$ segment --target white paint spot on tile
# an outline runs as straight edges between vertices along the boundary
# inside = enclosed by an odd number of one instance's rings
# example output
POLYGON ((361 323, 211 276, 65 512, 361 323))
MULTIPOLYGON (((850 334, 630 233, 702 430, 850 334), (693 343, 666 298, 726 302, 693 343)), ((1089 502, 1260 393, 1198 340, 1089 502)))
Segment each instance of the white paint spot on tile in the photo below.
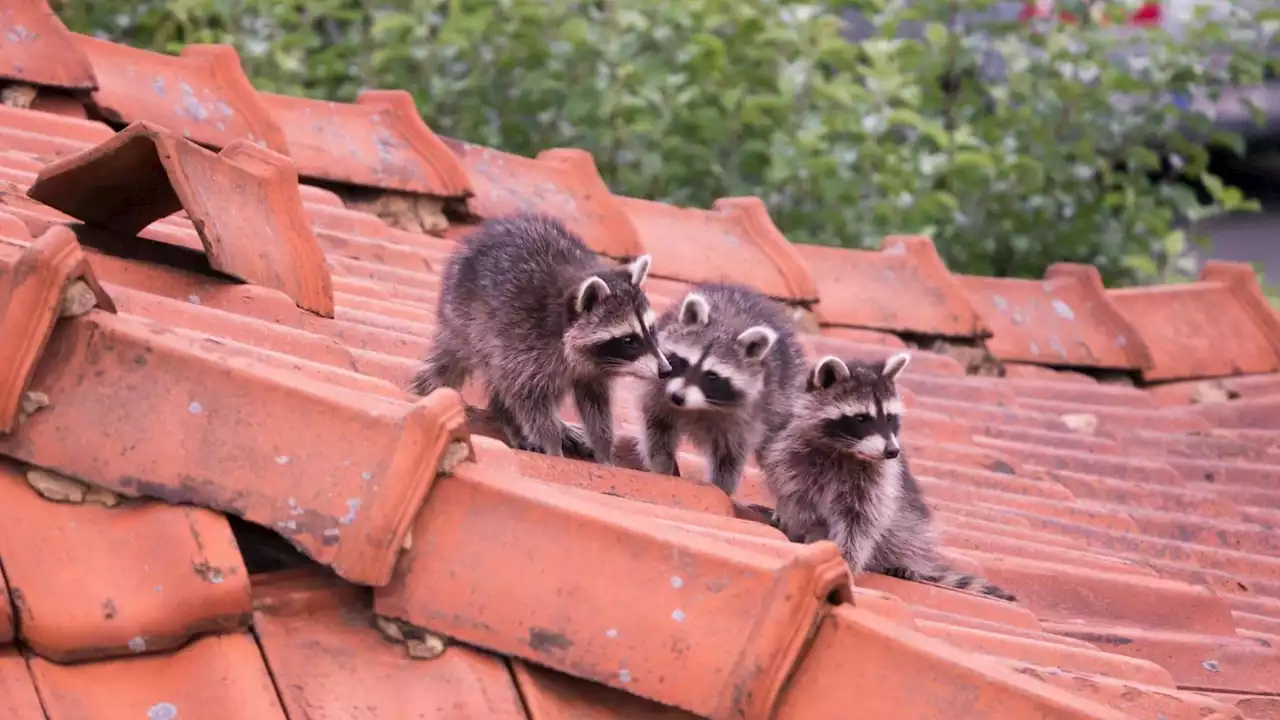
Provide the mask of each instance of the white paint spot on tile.
POLYGON ((322 532, 323 537, 336 539, 340 537, 340 530, 336 528, 328 528, 322 532))
POLYGON ((1220 666, 1218 661, 1212 660, 1206 660, 1201 663, 1202 667, 1207 671, 1216 673, 1220 671, 1220 666))
POLYGON ((1058 299, 1052 299, 1051 304, 1056 314, 1060 317, 1067 320, 1074 320, 1075 318, 1074 314, 1070 307, 1063 301, 1058 299))
POLYGON ((276 462, 280 465, 284 465, 289 464, 291 460, 289 456, 282 455, 276 458, 276 462))
POLYGON ((277 527, 289 530, 296 530, 297 526, 295 520, 284 520, 276 523, 277 527))
POLYGON ((619 671, 618 675, 620 682, 625 683, 629 683, 631 680, 631 674, 629 670, 624 668, 619 671))
POLYGON ((202 406, 198 401, 194 401, 189 404, 188 411, 192 415, 199 414, 204 410, 202 406))
POLYGON ((147 647, 145 639, 140 636, 136 636, 128 641, 127 645, 130 650, 135 653, 142 653, 146 651, 147 647))
POLYGON ((605 631, 605 635, 607 638, 614 639, 618 637, 618 630, 615 628, 611 628, 605 631))
POLYGON ((201 305, 202 302, 199 296, 195 295, 191 295, 186 299, 190 304, 197 305, 201 305))
POLYGON ((684 583, 682 579, 678 576, 672 576, 670 579, 670 583, 673 588, 678 589, 682 587, 684 583))
POLYGON ((678 622, 683 622, 686 616, 684 612, 678 608, 673 611, 672 615, 672 619, 678 622))
POLYGON ((178 717, 178 710, 174 704, 167 702, 159 702, 149 708, 147 712, 147 716, 148 720, 176 720, 178 717))
POLYGON ((365 471, 361 473, 362 480, 367 481, 372 480, 373 474, 369 471, 365 471))
POLYGON ((338 519, 339 524, 348 525, 354 522, 357 513, 361 503, 360 498, 352 498, 347 500, 348 512, 346 515, 338 519))
POLYGON ((163 587, 162 585, 158 585, 153 587, 153 591, 157 594, 159 594, 163 592, 163 587))
POLYGON ((995 295, 993 298, 993 302, 997 309, 1002 312, 1007 312, 1009 306, 1007 301, 1002 295, 995 295))
POLYGON ((1040 352, 1038 345, 1035 341, 1031 341, 1029 348, 1032 355, 1039 356, 1040 352))

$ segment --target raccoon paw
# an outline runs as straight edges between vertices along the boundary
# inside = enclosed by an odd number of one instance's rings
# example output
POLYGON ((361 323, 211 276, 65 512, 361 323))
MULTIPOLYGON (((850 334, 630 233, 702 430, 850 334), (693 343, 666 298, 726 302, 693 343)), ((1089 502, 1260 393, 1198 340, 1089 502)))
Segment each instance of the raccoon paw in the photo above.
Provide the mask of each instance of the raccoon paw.
POLYGON ((562 451, 565 457, 570 458, 589 461, 597 461, 596 456, 584 432, 579 426, 563 424, 564 432, 562 446, 562 451))

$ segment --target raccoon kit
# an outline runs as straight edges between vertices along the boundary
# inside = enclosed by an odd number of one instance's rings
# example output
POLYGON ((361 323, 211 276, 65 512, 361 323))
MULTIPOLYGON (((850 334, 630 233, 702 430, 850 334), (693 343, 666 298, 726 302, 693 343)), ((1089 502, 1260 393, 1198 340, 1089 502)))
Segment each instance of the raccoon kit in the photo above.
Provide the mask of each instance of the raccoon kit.
POLYGON ((436 332, 432 348, 410 387, 421 396, 443 386, 459 390, 474 371, 481 371, 487 384, 490 415, 504 428, 510 446, 560 456, 567 453, 611 464, 614 438, 611 407, 611 380, 623 374, 652 379, 671 371, 654 338, 654 314, 641 287, 651 263, 647 254, 626 265, 606 264, 555 218, 524 213, 485 222, 455 250, 445 269, 439 297, 436 332), (586 433, 564 423, 557 412, 561 401, 571 392, 586 433))
POLYGON ((780 430, 786 421, 788 404, 801 387, 805 359, 785 314, 772 301, 752 289, 736 284, 712 283, 695 286, 678 305, 661 314, 657 323, 659 343, 671 367, 670 377, 652 380, 644 395, 645 457, 652 472, 677 475, 676 448, 682 434, 707 454, 711 482, 731 496, 735 492, 749 456, 760 449, 761 442, 780 430))
POLYGON ((813 367, 787 428, 778 434, 764 451, 763 474, 777 501, 776 514, 780 526, 793 541, 806 542, 827 539, 835 543, 855 574, 865 571, 974 591, 1012 602, 1017 598, 987 581, 955 571, 940 561, 930 513, 898 442, 903 406, 895 381, 908 363, 910 355, 899 353, 882 362, 866 363, 825 356, 813 367))

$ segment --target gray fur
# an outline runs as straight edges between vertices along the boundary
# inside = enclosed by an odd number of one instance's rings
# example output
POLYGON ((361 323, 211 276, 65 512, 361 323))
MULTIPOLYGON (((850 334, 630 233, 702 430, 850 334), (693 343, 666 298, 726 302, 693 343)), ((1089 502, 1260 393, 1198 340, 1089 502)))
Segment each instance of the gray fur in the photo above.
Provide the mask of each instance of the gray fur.
POLYGON ((644 393, 645 436, 644 455, 650 469, 661 474, 678 474, 676 451, 680 436, 687 435, 707 456, 711 482, 732 497, 739 484, 749 456, 754 452, 759 463, 759 446, 786 425, 790 401, 803 387, 804 356, 787 316, 777 304, 749 287, 726 283, 704 283, 691 288, 683 299, 660 316, 656 324, 660 344, 672 367, 671 377, 651 381, 644 393), (714 378, 707 370, 718 370, 734 392, 714 378), (687 403, 684 407, 675 406, 673 396, 687 403))
POLYGON ((854 572, 877 572, 909 580, 934 583, 1016 602, 1016 597, 988 582, 950 569, 940 560, 930 511, 902 453, 898 437, 901 406, 895 380, 910 358, 904 353, 878 363, 846 361, 829 356, 818 361, 811 370, 804 392, 798 397, 790 424, 763 450, 762 468, 766 484, 777 499, 776 514, 779 526, 795 542, 809 542, 826 539, 836 544, 854 572))
POLYGON ((641 285, 648 273, 649 259, 646 255, 627 265, 608 264, 594 255, 578 237, 552 217, 522 213, 487 221, 457 247, 444 270, 433 347, 414 378, 410 391, 424 396, 440 386, 460 389, 475 370, 483 373, 489 393, 489 412, 505 431, 510 445, 562 457, 565 451, 612 464, 614 437, 611 408, 611 379, 624 374, 647 378, 670 370, 653 334, 653 314, 641 285), (560 420, 557 408, 567 394, 573 394, 586 434, 560 420))

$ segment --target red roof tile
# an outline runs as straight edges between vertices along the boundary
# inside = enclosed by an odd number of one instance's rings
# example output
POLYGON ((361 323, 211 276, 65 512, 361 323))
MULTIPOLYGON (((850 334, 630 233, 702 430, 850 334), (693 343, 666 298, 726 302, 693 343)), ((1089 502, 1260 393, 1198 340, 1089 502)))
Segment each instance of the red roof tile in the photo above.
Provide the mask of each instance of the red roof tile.
POLYGON ((885 238, 879 252, 841 249, 810 245, 796 245, 795 249, 806 262, 817 281, 822 298, 816 310, 825 325, 878 329, 915 335, 972 338, 991 334, 985 322, 975 309, 964 289, 947 269, 929 238, 917 236, 893 236, 885 238))
MULTIPOLYGON (((1280 684, 1280 489, 1280 358, 1274 322, 1247 267, 1212 263, 1193 285, 1104 291, 1093 269, 1056 266, 1042 282, 951 276, 925 238, 888 238, 880 252, 789 246, 757 199, 726 200, 705 211, 610 195, 586 152, 554 149, 531 159, 433 136, 397 91, 350 105, 256 95, 226 49, 165 56, 77 37, 103 87, 95 98, 132 131, 89 121, 74 95, 38 95, 32 109, 0 107, 0 456, 0 594, 0 715, 7 717, 388 717, 827 717, 855 713, 899 717, 1276 717, 1280 684), (701 280, 744 281, 792 305, 815 305, 822 329, 798 311, 805 352, 874 359, 922 342, 902 383, 909 412, 903 440, 937 522, 943 554, 958 568, 988 577, 1020 596, 1018 605, 869 573, 850 580, 831 544, 791 545, 746 505, 773 503, 753 463, 733 501, 705 483, 705 460, 682 446, 680 479, 638 471, 635 383, 620 383, 618 468, 507 449, 479 409, 466 411, 451 391, 417 399, 403 391, 429 343, 444 260, 477 223, 454 201, 472 189, 465 206, 482 218, 523 208, 559 216, 607 256, 654 255, 649 295, 663 309, 701 280), (395 192, 347 205, 335 192, 298 184, 298 175, 327 182, 395 192), (341 129, 375 143, 344 153, 322 139, 341 129), (978 368, 966 354, 976 342, 1000 359, 978 368), (294 570, 249 574, 266 554, 294 570), (1137 377, 1137 385, 1095 381, 1096 371, 1137 377), (137 181, 119 190, 121 166, 137 181)), ((21 0, 18 13, 48 14, 43 1, 21 0)))
POLYGON ((456 157, 421 119, 410 95, 403 91, 364 91, 354 104, 329 102, 259 92, 259 97, 285 134, 291 156, 301 176, 356 185, 426 194, 443 197, 458 197, 471 195, 470 180, 456 157))
POLYGON ((0 78, 27 84, 77 91, 91 91, 97 87, 94 69, 85 55, 78 48, 72 35, 58 17, 44 3, 30 2, 14 2, 0 9, 0 27, 6 30, 0 41, 0 78))

